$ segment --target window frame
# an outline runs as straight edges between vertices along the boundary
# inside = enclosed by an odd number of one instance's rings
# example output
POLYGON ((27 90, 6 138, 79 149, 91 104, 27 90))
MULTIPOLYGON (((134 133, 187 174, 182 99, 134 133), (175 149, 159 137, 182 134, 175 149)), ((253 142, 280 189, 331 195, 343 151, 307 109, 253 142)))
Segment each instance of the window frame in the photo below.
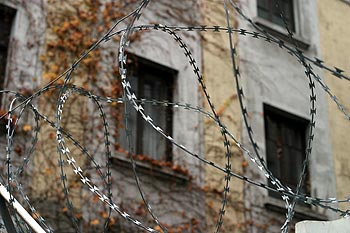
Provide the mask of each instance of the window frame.
POLYGON ((252 2, 254 5, 254 15, 253 20, 255 24, 273 36, 281 39, 293 45, 294 47, 295 43, 301 50, 306 50, 310 47, 311 43, 309 37, 311 36, 307 36, 302 33, 304 25, 303 24, 305 23, 302 18, 301 15, 305 10, 300 7, 300 0, 293 0, 293 7, 294 27, 295 29, 293 33, 293 39, 291 39, 287 32, 286 28, 272 22, 263 18, 258 15, 258 1, 260 0, 256 0, 252 2))
MULTIPOLYGON (((296 128, 300 128, 294 132, 304 135, 301 141, 301 149, 302 153, 301 162, 298 166, 302 167, 304 160, 306 156, 307 138, 309 127, 309 120, 303 118, 264 103, 263 105, 264 117, 264 126, 265 134, 264 132, 266 153, 265 152, 266 159, 266 163, 269 170, 273 170, 269 165, 269 149, 268 142, 267 117, 271 116, 278 119, 281 125, 286 125, 293 124, 296 128)), ((303 188, 306 195, 310 195, 311 190, 310 185, 310 172, 307 168, 306 180, 304 180, 303 188)), ((278 193, 273 192, 269 191, 267 196, 274 198, 280 198, 278 193)), ((295 182, 297 184, 299 180, 299 174, 297 174, 295 182)), ((278 177, 275 173, 274 175, 283 182, 281 177, 278 177)), ((285 148, 287 146, 284 144, 282 144, 282 148, 285 148)), ((291 186, 291 184, 286 184, 287 186, 291 186)), ((269 181, 269 186, 271 185, 269 181)), ((309 205, 306 206, 310 207, 309 205)), ((291 187, 294 188, 296 187, 291 187)))
MULTIPOLYGON (((144 92, 145 78, 149 75, 155 77, 155 82, 161 76, 165 76, 166 80, 164 82, 168 87, 171 91, 167 93, 167 100, 172 102, 174 96, 175 82, 176 76, 178 72, 174 69, 157 63, 137 55, 132 54, 128 54, 128 57, 131 64, 129 70, 128 75, 131 79, 133 75, 137 80, 137 91, 135 94, 138 98, 142 100, 144 92)), ((136 136, 131 140, 135 140, 134 144, 134 154, 143 155, 143 136, 144 128, 147 124, 143 118, 140 114, 136 113, 136 136)), ((165 115, 166 127, 163 129, 167 135, 172 136, 173 132, 173 119, 174 117, 172 108, 168 107, 164 107, 166 112, 165 115)), ((149 158, 162 161, 171 162, 173 159, 172 144, 169 140, 165 139, 165 157, 158 158, 153 155, 147 155, 149 158)), ((157 134, 159 132, 153 132, 157 134)))
MULTIPOLYGON (((293 0, 278 0, 281 2, 287 1, 288 6, 290 6, 290 10, 291 12, 288 17, 285 14, 285 17, 288 21, 289 25, 288 25, 290 30, 294 32, 296 31, 296 24, 295 9, 294 5, 295 1, 293 0)), ((273 22, 274 10, 273 1, 275 0, 265 0, 268 1, 268 8, 264 9, 267 10, 268 16, 269 17, 265 18, 264 17, 259 15, 259 8, 259 4, 260 0, 257 0, 257 16, 275 25, 277 25, 283 28, 286 26, 273 22)), ((260 7, 260 8, 264 8, 262 7, 260 7)), ((285 12, 283 13, 286 14, 285 12)))

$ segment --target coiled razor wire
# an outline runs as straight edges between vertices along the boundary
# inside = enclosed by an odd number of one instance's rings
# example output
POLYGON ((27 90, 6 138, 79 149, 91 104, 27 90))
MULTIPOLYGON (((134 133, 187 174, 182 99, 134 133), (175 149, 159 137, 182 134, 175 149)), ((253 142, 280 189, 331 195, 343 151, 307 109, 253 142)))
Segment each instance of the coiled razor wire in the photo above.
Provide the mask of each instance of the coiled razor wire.
MULTIPOLYGON (((53 232, 52 228, 46 224, 45 219, 39 215, 18 179, 19 175, 25 170, 35 151, 35 147, 38 141, 39 121, 42 120, 56 129, 57 148, 59 156, 58 163, 66 204, 76 231, 80 232, 77 219, 74 214, 74 208, 73 203, 70 199, 65 165, 67 164, 85 187, 104 204, 109 207, 108 218, 103 226, 106 232, 111 212, 116 212, 124 219, 149 232, 160 232, 143 223, 126 212, 112 199, 110 161, 111 157, 109 129, 102 103, 109 104, 124 104, 124 121, 129 154, 133 153, 131 141, 131 130, 129 129, 128 106, 131 105, 151 127, 174 145, 184 151, 186 155, 197 159, 203 163, 214 168, 223 173, 225 181, 222 204, 218 214, 215 232, 219 232, 222 225, 227 203, 231 177, 239 179, 256 186, 279 193, 286 206, 286 220, 281 228, 281 232, 287 232, 289 224, 293 218, 295 205, 297 200, 339 213, 343 217, 348 216, 350 209, 344 210, 330 205, 336 203, 350 203, 350 196, 343 199, 310 197, 300 192, 300 188, 304 182, 308 160, 312 150, 316 120, 316 104, 315 81, 321 86, 349 121, 350 116, 338 99, 331 91, 318 74, 313 71, 314 66, 331 73, 334 77, 350 81, 341 68, 328 68, 320 58, 310 58, 295 46, 290 46, 280 39, 274 37, 262 29, 243 13, 239 6, 232 0, 224 0, 223 5, 226 15, 227 26, 169 26, 158 24, 135 26, 135 22, 140 18, 143 10, 151 1, 142 0, 136 9, 119 20, 97 41, 74 62, 69 69, 27 98, 16 92, 6 90, 0 91, 4 95, 13 96, 7 113, 0 116, 0 120, 7 117, 6 134, 7 139, 6 152, 6 165, 7 169, 5 177, 1 176, 1 181, 12 197, 14 187, 23 198, 24 203, 46 232, 53 232), (268 168, 266 162, 260 154, 259 149, 253 135, 253 130, 248 118, 248 111, 244 103, 244 96, 243 87, 240 81, 240 72, 235 60, 237 55, 237 49, 233 46, 232 34, 249 37, 274 44, 293 56, 304 67, 310 90, 310 116, 311 120, 307 143, 306 155, 297 188, 293 190, 281 182, 268 168), (133 32, 151 30, 166 33, 175 40, 193 69, 193 73, 201 87, 211 112, 207 112, 200 107, 184 103, 176 103, 167 101, 139 99, 131 89, 132 85, 128 82, 125 50, 130 43, 129 37, 133 32), (233 75, 244 123, 254 151, 249 151, 222 122, 211 100, 200 71, 190 50, 182 38, 178 35, 179 31, 206 33, 215 32, 227 33, 231 52, 233 75), (204 155, 197 154, 180 144, 153 121, 143 108, 143 104, 151 104, 171 108, 180 108, 199 113, 210 120, 216 123, 222 134, 226 162, 224 167, 206 159, 204 155), (112 37, 120 37, 118 60, 123 95, 110 97, 95 95, 81 87, 72 85, 72 75, 77 68, 80 62, 84 59, 103 42, 108 42, 112 37), (105 154, 107 172, 103 173, 101 169, 102 165, 97 162, 82 143, 61 127, 65 103, 73 94, 88 98, 96 105, 103 123, 105 154), (20 166, 14 172, 11 164, 13 144, 16 126, 21 119, 24 112, 29 110, 33 113, 34 131, 29 149, 20 166), (254 163, 274 187, 269 186, 245 176, 234 173, 231 168, 231 147, 229 139, 233 141, 236 146, 254 163), (56 106, 56 122, 50 120, 35 107, 35 100, 50 90, 60 90, 56 106), (99 186, 89 179, 85 171, 79 166, 65 140, 70 141, 92 163, 105 187, 99 186), (245 20, 257 31, 233 28, 230 22, 230 13, 228 9, 228 3, 245 20), (117 25, 130 21, 124 29, 115 32, 117 25), (64 78, 63 86, 55 84, 58 80, 64 78), (14 110, 19 110, 19 115, 13 118, 14 110)), ((143 191, 133 156, 129 157, 138 190, 148 212, 154 221, 164 232, 168 232, 167 228, 160 222, 147 199, 147 195, 143 191)), ((30 228, 14 213, 15 222, 20 232, 30 232, 30 228)), ((293 33, 286 27, 289 37, 293 39, 293 33)), ((287 26, 286 19, 281 11, 281 17, 287 26)))

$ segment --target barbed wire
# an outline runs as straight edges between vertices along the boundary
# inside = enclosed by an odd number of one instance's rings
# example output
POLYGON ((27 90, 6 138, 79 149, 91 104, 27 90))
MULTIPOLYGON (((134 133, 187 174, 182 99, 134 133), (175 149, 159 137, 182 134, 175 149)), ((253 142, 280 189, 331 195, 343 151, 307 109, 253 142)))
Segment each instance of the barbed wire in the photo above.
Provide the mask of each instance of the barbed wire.
MULTIPOLYGON (((129 125, 129 111, 136 111, 143 119, 149 125, 159 134, 187 155, 223 173, 225 182, 223 191, 222 202, 217 218, 215 232, 219 232, 222 226, 229 194, 231 177, 239 179, 247 183, 271 191, 279 193, 286 206, 286 220, 281 228, 281 232, 287 232, 289 224, 293 218, 295 205, 299 201, 336 212, 343 216, 348 216, 350 209, 345 210, 331 206, 336 203, 350 203, 350 196, 340 200, 335 197, 327 198, 312 197, 299 192, 305 179, 309 158, 311 154, 316 122, 316 103, 315 82, 319 84, 349 121, 350 116, 344 107, 330 89, 313 70, 315 66, 338 78, 350 81, 342 69, 335 67, 330 69, 320 58, 310 58, 306 55, 295 45, 289 45, 282 40, 274 37, 254 23, 233 0, 223 0, 223 8, 225 9, 227 25, 213 26, 168 26, 160 24, 135 25, 150 1, 142 0, 140 4, 136 9, 119 20, 97 41, 90 46, 67 70, 29 97, 25 97, 18 92, 6 90, 0 92, 4 95, 13 96, 7 113, 1 116, 0 120, 7 117, 6 131, 6 172, 5 177, 1 176, 1 181, 13 198, 14 186, 35 218, 46 232, 54 231, 40 215, 32 204, 19 179, 19 175, 25 170, 29 162, 33 158, 40 130, 39 121, 43 121, 56 130, 57 150, 59 155, 58 164, 66 205, 76 231, 81 231, 74 213, 74 202, 70 197, 66 170, 69 166, 74 174, 87 189, 109 208, 108 218, 104 224, 104 231, 107 230, 109 220, 112 212, 116 212, 124 219, 149 232, 160 232, 125 211, 113 200, 112 189, 111 165, 110 161, 112 157, 110 136, 108 123, 102 103, 107 104, 122 104, 124 108, 124 121, 128 152, 133 156, 132 138, 132 132, 129 125), (251 37, 279 47, 282 50, 292 55, 304 68, 310 91, 310 128, 308 135, 306 154, 296 191, 292 189, 278 179, 269 169, 266 161, 260 153, 258 145, 253 134, 253 128, 249 120, 247 107, 244 102, 244 95, 243 86, 240 81, 241 76, 236 59, 238 53, 233 41, 233 34, 244 37, 251 37), (146 30, 164 32, 173 38, 193 69, 193 73, 200 86, 211 112, 205 110, 198 106, 165 100, 140 99, 133 90, 127 75, 127 60, 126 49, 130 43, 130 36, 133 32, 146 30), (213 104, 197 63, 190 49, 178 33, 182 31, 200 33, 227 33, 228 37, 234 81, 244 123, 253 151, 247 149, 222 122, 218 113, 213 104), (155 122, 143 109, 146 104, 170 108, 180 108, 200 114, 216 124, 223 137, 223 145, 225 149, 225 165, 221 166, 205 158, 205 155, 197 154, 178 142, 155 122), (73 75, 80 63, 103 43, 108 43, 112 37, 120 37, 120 41, 118 55, 119 69, 123 92, 122 96, 106 96, 96 95, 85 89, 74 85, 73 75), (103 125, 105 162, 106 174, 101 170, 102 165, 89 153, 88 149, 71 134, 61 126, 64 118, 63 112, 66 103, 74 94, 85 97, 92 101, 97 108, 103 125), (34 118, 34 133, 26 156, 19 167, 14 172, 12 166, 13 148, 16 126, 26 111, 32 111, 34 118), (243 175, 233 172, 231 163, 232 155, 230 140, 234 142, 235 146, 254 163, 273 186, 262 183, 243 175), (52 90, 59 91, 56 107, 56 120, 52 121, 37 109, 35 99, 52 90), (97 174, 103 183, 102 187, 95 183, 78 163, 69 145, 66 139, 85 156, 96 170, 97 174), (231 18, 228 5, 232 6, 239 15, 249 23, 257 32, 231 26, 231 18), (114 31, 120 23, 126 23, 125 29, 114 31), (61 79, 65 79, 62 85, 54 84, 61 79), (12 117, 15 111, 19 112, 16 118, 12 117)), ((161 222, 148 200, 137 171, 137 166, 133 157, 129 156, 133 174, 139 194, 155 224, 160 227, 163 232, 168 232, 167 227, 161 222)), ((21 232, 30 232, 29 227, 14 213, 15 222, 21 232)), ((289 37, 293 39, 293 34, 288 28, 282 11, 281 16, 286 27, 289 37)))

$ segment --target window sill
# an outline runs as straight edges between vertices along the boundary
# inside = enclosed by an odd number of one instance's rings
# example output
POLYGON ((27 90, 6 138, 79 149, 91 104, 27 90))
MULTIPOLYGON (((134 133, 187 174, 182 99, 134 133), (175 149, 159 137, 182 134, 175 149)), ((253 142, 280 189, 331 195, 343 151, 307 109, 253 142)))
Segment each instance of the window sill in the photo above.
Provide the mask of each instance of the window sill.
MULTIPOLYGON (((163 180, 171 181, 184 184, 189 182, 191 178, 189 175, 187 176, 179 173, 168 167, 164 166, 153 165, 153 164, 146 162, 142 161, 134 160, 136 165, 137 172, 159 178, 163 180)), ((116 156, 111 158, 111 163, 116 166, 121 167, 123 167, 131 170, 132 169, 132 165, 129 158, 124 157, 124 155, 118 155, 116 156)))
MULTIPOLYGON (((301 221, 302 220, 315 220, 324 221, 329 219, 326 216, 316 212, 310 208, 298 205, 296 206, 295 207, 295 215, 294 213, 295 218, 301 221)), ((284 214, 286 213, 285 203, 281 200, 276 198, 271 197, 267 197, 267 199, 264 205, 267 210, 275 211, 273 212, 284 214)))
POLYGON ((256 17, 254 20, 255 24, 265 30, 273 36, 274 36, 283 40, 293 45, 295 44, 297 45, 299 49, 306 50, 310 47, 310 42, 296 34, 294 36, 293 34, 293 39, 290 38, 285 28, 282 27, 278 25, 272 23, 266 20, 259 17, 256 17))

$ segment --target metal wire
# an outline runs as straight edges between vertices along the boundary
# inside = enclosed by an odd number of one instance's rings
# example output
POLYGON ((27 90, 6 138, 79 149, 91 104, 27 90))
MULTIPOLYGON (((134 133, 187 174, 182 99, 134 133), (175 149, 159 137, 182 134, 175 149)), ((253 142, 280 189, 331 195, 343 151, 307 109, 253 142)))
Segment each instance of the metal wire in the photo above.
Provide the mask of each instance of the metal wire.
MULTIPOLYGON (((64 72, 56 78, 27 98, 16 92, 5 90, 0 92, 4 95, 13 97, 6 114, 0 116, 0 120, 7 117, 6 165, 7 169, 5 177, 1 176, 2 181, 12 196, 14 186, 23 198, 24 204, 28 207, 39 223, 48 232, 54 231, 39 214, 31 203, 19 179, 19 175, 26 169, 28 164, 33 158, 40 130, 39 121, 43 121, 56 130, 57 150, 59 155, 58 164, 66 205, 76 232, 81 231, 78 221, 74 214, 74 203, 71 199, 68 184, 66 170, 70 168, 83 185, 96 197, 109 208, 109 216, 104 225, 106 231, 111 213, 116 212, 125 220, 148 232, 160 232, 125 211, 113 200, 111 169, 110 161, 112 157, 109 127, 105 111, 102 104, 124 104, 126 138, 130 155, 133 154, 131 130, 129 126, 128 111, 130 106, 158 133, 189 156, 221 172, 225 181, 221 207, 218 214, 215 232, 219 232, 222 226, 228 200, 231 177, 242 180, 247 183, 271 191, 278 192, 285 203, 287 212, 285 222, 281 228, 281 232, 287 232, 289 224, 293 218, 296 202, 300 201, 333 211, 345 216, 349 215, 349 209, 344 210, 331 206, 335 203, 350 202, 350 198, 340 199, 311 197, 299 192, 305 177, 314 138, 314 130, 316 123, 316 107, 315 80, 329 96, 346 118, 350 121, 350 116, 338 99, 329 88, 314 71, 314 66, 331 73, 335 77, 350 81, 349 77, 339 68, 330 68, 319 58, 309 58, 295 46, 288 45, 282 40, 272 36, 258 26, 248 17, 242 11, 233 0, 223 0, 227 25, 213 26, 168 26, 160 24, 144 25, 135 25, 150 1, 142 0, 136 9, 119 20, 98 40, 91 46, 64 72), (233 33, 238 36, 255 38, 277 46, 294 57, 304 68, 310 91, 310 116, 311 120, 306 153, 297 189, 293 190, 279 180, 269 169, 264 158, 260 154, 248 116, 248 110, 244 102, 243 86, 240 81, 239 67, 236 63, 237 50, 233 42, 233 33), (176 103, 164 100, 139 99, 133 91, 127 75, 127 59, 125 51, 130 43, 130 35, 136 31, 146 31, 144 30, 164 32, 174 39, 193 69, 193 74, 202 90, 211 112, 206 111, 199 107, 184 103, 176 103), (184 41, 179 35, 179 31, 202 33, 228 33, 233 75, 244 124, 254 151, 249 151, 222 122, 212 102, 199 68, 191 51, 184 41), (205 158, 205 155, 197 154, 179 143, 155 122, 143 109, 143 104, 150 104, 170 108, 180 108, 200 114, 216 124, 223 137, 223 146, 225 150, 225 165, 221 166, 205 158), (96 95, 81 87, 74 86, 73 75, 78 66, 91 52, 100 47, 101 43, 108 43, 112 37, 120 37, 118 60, 123 95, 111 97, 96 95), (64 117, 65 103, 74 95, 79 95, 92 101, 97 108, 103 124, 105 155, 105 164, 101 165, 90 153, 85 146, 66 130, 61 127, 64 117), (28 111, 33 112, 34 132, 30 145, 25 157, 20 166, 14 172, 11 164, 13 144, 17 124, 22 119, 23 113, 28 111), (261 172, 273 185, 272 187, 248 177, 232 172, 231 161, 232 154, 230 140, 258 167, 261 172), (39 111, 35 100, 51 90, 59 90, 56 106, 55 121, 51 120, 39 111), (75 147, 91 162, 103 184, 103 188, 89 178, 86 171, 80 166, 71 152, 75 147), (250 23, 257 32, 231 27, 228 5, 232 6, 238 14, 250 23), (125 29, 114 31, 120 23, 127 23, 125 29), (19 111, 16 120, 12 117, 15 110, 19 111), (54 84, 60 79, 64 79, 63 85, 54 84), (65 140, 72 142, 74 148, 70 148, 65 140), (108 170, 105 174, 102 170, 102 166, 108 170)), ((147 209, 155 224, 159 226, 163 232, 168 232, 167 228, 159 219, 145 193, 137 171, 137 165, 132 155, 130 157, 133 174, 139 193, 147 209)), ((14 215, 16 226, 23 232, 22 224, 18 217, 14 215)), ((286 27, 291 38, 293 33, 286 27)), ((25 226, 27 233, 29 228, 25 226)), ((285 20, 282 12, 281 17, 285 20)))

